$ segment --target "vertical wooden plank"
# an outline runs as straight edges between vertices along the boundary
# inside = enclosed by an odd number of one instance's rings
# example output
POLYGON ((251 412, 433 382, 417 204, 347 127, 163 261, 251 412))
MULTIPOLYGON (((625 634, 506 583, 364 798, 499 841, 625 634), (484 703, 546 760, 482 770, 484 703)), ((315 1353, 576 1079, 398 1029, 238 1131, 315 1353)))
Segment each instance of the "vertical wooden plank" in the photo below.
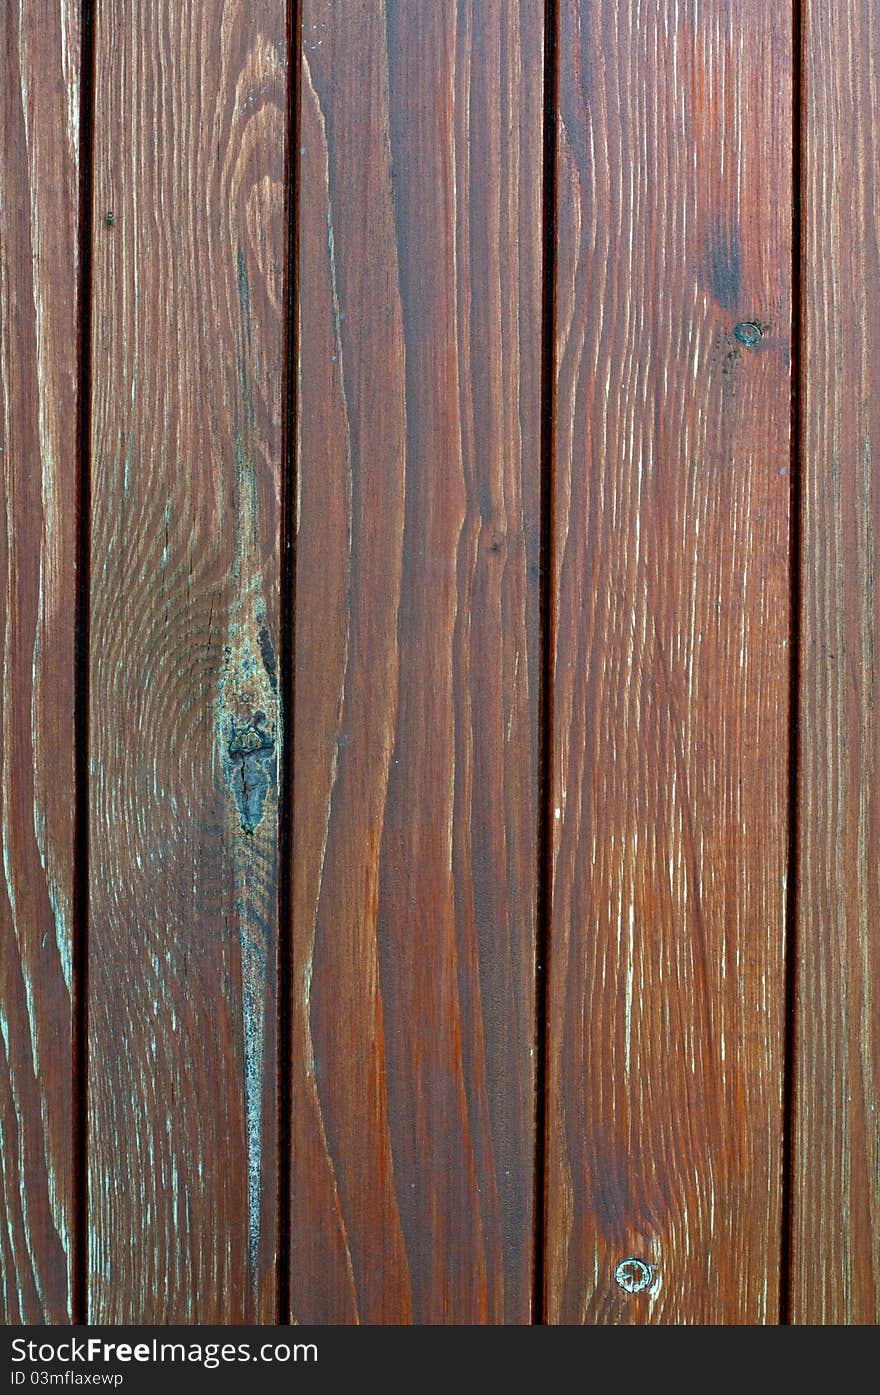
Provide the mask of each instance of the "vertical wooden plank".
POLYGON ((529 1320, 533 1173, 533 1068, 540 397, 542 6, 534 0, 408 4, 306 0, 303 6, 299 289, 299 481, 296 596, 293 919, 292 1310, 297 1321, 521 1322, 529 1320))
POLYGON ((286 41, 284 0, 148 0, 134 10, 122 0, 99 0, 96 19, 96 82, 92 452, 90 1069, 90 1320, 97 1322, 193 1322, 275 1319, 277 1141, 276 1054, 277 768, 281 731, 275 655, 279 625, 279 549, 285 257, 286 41))
POLYGON ((778 1313, 789 684, 789 490, 792 33, 789 8, 766 1, 561 1, 559 49, 553 637, 552 842, 548 1109, 548 1314, 554 1323, 775 1322, 778 1313))
POLYGON ((4 734, 0 761, 3 885, 0 895, 0 1324, 69 1322, 73 1223, 71 1049, 74 762, 73 695, 77 517, 77 447, 80 8, 76 0, 3 6, 0 21, 6 67, 0 106, 0 469, 3 497, 0 537, 0 625, 3 637, 2 717, 4 734))
POLYGON ((880 264, 877 113, 880 108, 880 15, 871 0, 854 0, 845 6, 806 0, 804 12, 803 191, 802 626, 798 803, 798 930, 793 1186, 792 1321, 803 1323, 880 1323, 880 809, 876 780, 880 766, 880 730, 875 715, 875 652, 880 624, 874 581, 876 537, 880 507, 880 470, 874 458, 880 447, 880 264))

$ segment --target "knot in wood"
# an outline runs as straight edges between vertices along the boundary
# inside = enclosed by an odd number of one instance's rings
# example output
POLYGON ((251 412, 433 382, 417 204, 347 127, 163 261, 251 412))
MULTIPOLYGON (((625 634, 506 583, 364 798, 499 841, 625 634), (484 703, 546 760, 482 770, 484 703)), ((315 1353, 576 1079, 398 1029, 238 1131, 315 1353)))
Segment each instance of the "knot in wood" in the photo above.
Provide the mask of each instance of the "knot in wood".
POLYGON ((757 322, 750 321, 738 323, 734 328, 734 337, 741 343, 748 347, 753 347, 760 343, 763 337, 763 330, 757 322))
POLYGON ((620 1262, 615 1269, 615 1280, 620 1288, 625 1292, 629 1294, 639 1293, 650 1286, 653 1276, 653 1267, 642 1259, 631 1257, 620 1262))
POLYGON ((270 733, 259 730, 255 723, 240 729, 233 728, 233 734, 229 742, 228 750, 231 756, 239 755, 244 756, 250 755, 259 750, 270 749, 275 745, 270 733))

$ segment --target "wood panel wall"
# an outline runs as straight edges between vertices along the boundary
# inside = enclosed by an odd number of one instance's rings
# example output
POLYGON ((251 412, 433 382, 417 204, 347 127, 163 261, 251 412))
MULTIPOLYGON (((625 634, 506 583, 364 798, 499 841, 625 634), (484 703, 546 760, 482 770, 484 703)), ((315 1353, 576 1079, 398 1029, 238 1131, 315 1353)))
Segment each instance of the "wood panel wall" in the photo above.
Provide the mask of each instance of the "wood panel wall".
POLYGON ((878 31, 871 3, 575 0, 300 0, 40 0, 1 12, 8 71, 0 111, 0 449, 4 740, 0 745, 0 1322, 853 1323, 879 1319, 877 809, 873 793, 875 327, 880 289, 874 161, 878 31))

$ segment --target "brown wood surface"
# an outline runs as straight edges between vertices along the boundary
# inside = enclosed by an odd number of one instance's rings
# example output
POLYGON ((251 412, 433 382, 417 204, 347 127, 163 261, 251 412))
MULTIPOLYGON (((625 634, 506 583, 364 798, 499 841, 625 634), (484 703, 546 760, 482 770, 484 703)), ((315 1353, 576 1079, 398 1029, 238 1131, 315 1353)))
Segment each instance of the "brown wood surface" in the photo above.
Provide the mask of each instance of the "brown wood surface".
POLYGON ((297 529, 293 895, 291 1294, 298 1321, 524 1322, 529 1320, 532 1247, 541 262, 542 5, 534 0, 446 5, 306 0, 303 8, 299 284, 299 488, 297 529))
POLYGON ((286 7, 282 0, 152 0, 133 10, 122 0, 98 0, 96 58, 92 442, 89 1105, 89 1315, 96 1322, 274 1320, 276 1311, 277 1187, 277 762, 281 741, 277 672, 286 231, 286 7))
POLYGON ((293 1322, 529 1323, 536 1275, 553 1323, 880 1323, 880 823, 875 695, 875 440, 880 439, 879 15, 872 1, 679 0, 423 0, 95 0, 93 120, 81 125, 81 0, 0 7, 6 66, 0 110, 0 619, 4 737, 0 753, 0 1325, 68 1321, 83 1258, 91 1322, 274 1322, 287 1286, 293 1322), (793 156, 802 172, 798 528, 791 526, 793 156), (88 788, 75 780, 77 602, 88 601, 88 788), (88 949, 87 1176, 78 1176, 77 994, 88 949), (90 577, 78 576, 80 421, 90 424, 90 577), (535 989, 543 874, 547 873, 547 999, 535 989), (81 190, 93 179, 91 269, 80 260, 81 190), (281 556, 292 541, 292 647, 286 650, 281 556), (648 1265, 645 1288, 628 1294, 615 1273, 627 1259, 648 1265), (544 91, 545 17, 554 25, 554 84, 544 91), (77 926, 76 872, 88 875, 88 925, 77 926), (284 476, 289 383, 296 467, 284 476), (794 90, 796 19, 802 19, 803 82, 794 90), (546 105, 556 174, 544 184, 546 105), (547 612, 548 688, 539 704, 547 612), (787 904, 798 917, 787 966, 787 904))
POLYGON ((74 827, 74 649, 77 525, 77 378, 80 67, 80 6, 75 0, 0 8, 4 72, 0 102, 0 457, 3 520, 0 530, 0 627, 3 649, 0 821, 2 825, 3 881, 0 896, 0 1324, 63 1322, 70 1318, 73 1215, 72 1032, 72 919, 74 827))
POLYGON ((807 0, 804 13, 803 164, 802 648, 799 737, 797 982, 795 1108, 792 1184, 792 1321, 803 1323, 880 1323, 880 769, 880 730, 876 718, 875 652, 880 626, 874 575, 880 491, 880 375, 880 191, 878 185, 880 86, 880 13, 871 0, 836 5, 827 0, 807 0))
POLYGON ((792 37, 790 11, 769 1, 618 5, 615 0, 561 0, 558 56, 558 246, 553 547, 552 907, 550 944, 547 1312, 552 1323, 776 1322, 779 1280, 789 688, 789 494, 792 37), (617 1264, 635 1256, 654 1268, 649 1286, 629 1295, 614 1280, 617 1264), (733 332, 742 321, 762 326, 761 342, 749 348, 733 332))

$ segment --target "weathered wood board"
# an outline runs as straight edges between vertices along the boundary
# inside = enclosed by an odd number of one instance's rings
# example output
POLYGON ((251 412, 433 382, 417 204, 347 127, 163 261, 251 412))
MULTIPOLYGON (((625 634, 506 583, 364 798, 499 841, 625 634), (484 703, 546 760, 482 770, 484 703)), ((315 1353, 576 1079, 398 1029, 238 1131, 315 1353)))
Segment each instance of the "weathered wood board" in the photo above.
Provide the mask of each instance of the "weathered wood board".
POLYGON ((802 318, 803 332, 801 603, 802 660, 799 691, 798 874, 791 1318, 795 1323, 880 1323, 880 794, 880 729, 876 717, 876 650, 880 625, 874 578, 880 498, 880 375, 880 266, 877 114, 880 109, 880 13, 870 0, 835 5, 823 0, 806 0, 804 9, 802 318))
POLYGON ((291 1301, 297 1321, 526 1322, 531 1310, 533 1199, 540 425, 543 6, 532 0, 457 5, 306 0, 303 7, 299 227, 299 472, 297 526, 293 854, 291 1301))
POLYGON ((278 762, 283 736, 277 684, 286 252, 287 84, 286 5, 280 0, 151 0, 133 12, 122 0, 100 0, 96 12, 91 485, 89 1132, 89 1317, 92 1322, 274 1321, 277 1301, 277 890, 278 762))
POLYGON ((548 1011, 547 1314, 552 1323, 777 1322, 779 1309, 790 648, 790 305, 792 210, 792 32, 790 11, 769 1, 618 5, 614 0, 561 0, 558 63, 556 369, 552 597, 552 874, 548 1011))
POLYGON ((3 878, 0 894, 0 1324, 63 1322, 71 1318, 74 1231, 73 990, 74 813, 74 655, 77 585, 79 236, 80 6, 77 0, 0 8, 5 69, 0 102, 0 482, 3 497, 0 531, 0 631, 3 647, 0 824, 2 828, 3 878))

